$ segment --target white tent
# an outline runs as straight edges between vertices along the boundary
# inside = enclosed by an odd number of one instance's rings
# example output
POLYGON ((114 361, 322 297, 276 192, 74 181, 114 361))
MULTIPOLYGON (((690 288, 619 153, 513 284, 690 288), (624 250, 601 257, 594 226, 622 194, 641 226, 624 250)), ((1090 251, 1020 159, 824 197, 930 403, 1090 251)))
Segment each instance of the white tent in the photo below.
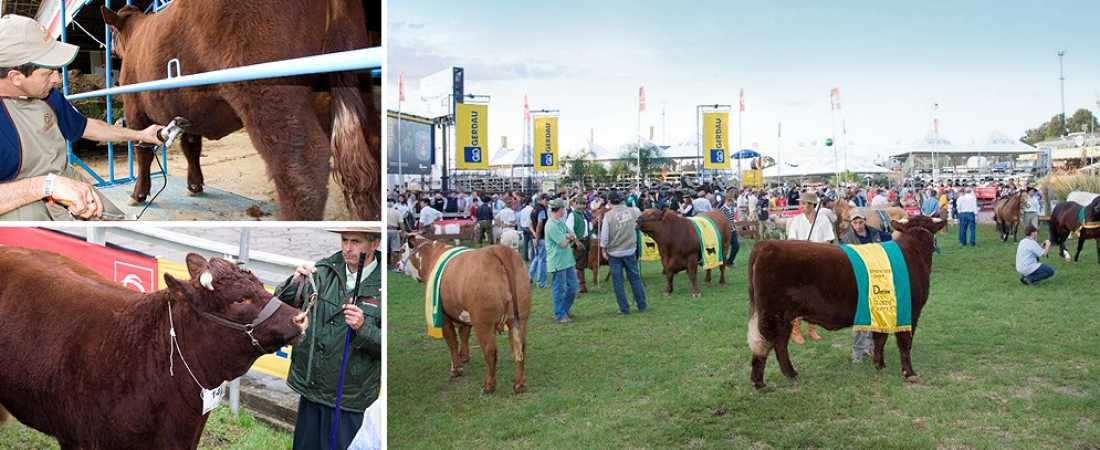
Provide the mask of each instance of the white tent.
POLYGON ((891 148, 889 154, 893 157, 905 158, 911 155, 928 156, 934 152, 937 156, 942 155, 977 155, 981 154, 992 155, 1016 155, 1037 153, 1039 150, 1032 146, 1016 139, 1011 138, 1000 132, 994 132, 982 142, 973 142, 964 145, 956 144, 941 135, 937 140, 931 132, 923 138, 909 144, 898 145, 891 148))

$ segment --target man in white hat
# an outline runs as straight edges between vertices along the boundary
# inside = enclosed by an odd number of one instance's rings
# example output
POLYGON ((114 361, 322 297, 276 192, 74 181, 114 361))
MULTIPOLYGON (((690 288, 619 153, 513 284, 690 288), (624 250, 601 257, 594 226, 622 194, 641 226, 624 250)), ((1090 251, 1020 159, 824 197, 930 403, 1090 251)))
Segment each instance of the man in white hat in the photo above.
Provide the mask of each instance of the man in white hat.
POLYGON ((300 396, 294 440, 295 450, 328 449, 330 431, 336 418, 336 395, 341 392, 340 415, 337 427, 337 448, 347 448, 363 423, 365 410, 378 398, 381 378, 381 289, 383 266, 380 250, 381 226, 361 226, 332 229, 328 230, 340 234, 342 250, 314 264, 304 264, 276 290, 276 296, 286 303, 306 311, 309 316, 309 326, 300 343, 293 350, 287 383, 300 396), (342 393, 338 387, 344 351, 348 352, 342 393), (355 280, 361 270, 362 280, 357 293, 355 280), (349 327, 353 333, 345 351, 345 341, 349 327), (315 304, 309 305, 315 285, 317 294, 315 304), (363 265, 359 264, 359 254, 366 254, 363 265))
POLYGON ((75 109, 55 87, 60 81, 59 68, 72 62, 78 51, 78 47, 56 41, 49 36, 43 26, 33 19, 16 15, 4 15, 0 20, 0 106, 4 113, 0 115, 0 220, 61 220, 100 217, 105 209, 120 217, 122 212, 107 202, 92 188, 88 179, 68 164, 66 140, 73 141, 84 138, 102 142, 113 141, 139 141, 151 144, 161 144, 156 132, 163 126, 153 125, 139 131, 111 125, 99 120, 87 118, 75 109))
MULTIPOLYGON (((818 196, 812 192, 803 192, 798 200, 804 212, 792 218, 787 225, 787 240, 808 240, 813 242, 826 243, 832 242, 835 238, 831 222, 822 214, 818 214, 818 196)), ((804 343, 804 339, 801 335, 800 319, 796 318, 793 322, 791 337, 798 344, 804 343)), ((810 323, 807 334, 815 341, 820 339, 813 325, 810 323)))

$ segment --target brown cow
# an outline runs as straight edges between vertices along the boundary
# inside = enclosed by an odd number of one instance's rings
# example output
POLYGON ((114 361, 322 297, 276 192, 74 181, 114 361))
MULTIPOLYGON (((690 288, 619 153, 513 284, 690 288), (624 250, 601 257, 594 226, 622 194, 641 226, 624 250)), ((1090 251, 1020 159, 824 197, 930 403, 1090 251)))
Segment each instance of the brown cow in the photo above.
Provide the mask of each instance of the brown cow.
POLYGON ((206 259, 191 253, 186 260, 192 280, 183 282, 165 273, 168 289, 146 294, 132 291, 105 279, 88 268, 61 255, 39 250, 5 247, 0 250, 0 315, 4 321, 0 334, 0 404, 22 423, 57 439, 61 449, 196 449, 208 417, 201 414, 202 406, 199 383, 210 389, 244 374, 257 358, 299 338, 307 326, 304 314, 272 297, 252 274, 221 258, 206 259), (170 339, 170 324, 174 324, 176 345, 170 339))
MULTIPOLYGON (((503 332, 506 325, 516 370, 513 387, 515 394, 525 391, 526 326, 531 307, 530 281, 519 254, 511 248, 501 245, 492 245, 453 256, 444 269, 439 283, 441 307, 443 314, 443 334, 449 348, 452 360, 450 370, 452 378, 463 374, 463 364, 469 361, 469 344, 470 328, 474 329, 485 359, 487 371, 482 391, 489 394, 495 390, 497 353, 495 332, 503 332), (460 340, 456 338, 456 326, 460 340)), ((440 255, 453 247, 442 242, 425 239, 419 236, 411 236, 407 243, 401 265, 401 270, 421 282, 431 274, 440 255)))
MULTIPOLYGON (((657 242, 667 286, 664 292, 666 296, 671 295, 673 288, 673 280, 676 273, 686 270, 693 287, 692 296, 698 299, 701 295, 696 276, 701 259, 699 238, 690 219, 684 217, 674 210, 664 208, 645 210, 637 220, 637 228, 657 242)), ((731 244, 730 226, 724 214, 719 211, 711 211, 703 214, 712 219, 719 229, 722 248, 728 253, 731 244)), ((720 266, 720 285, 725 285, 725 263, 720 266)), ((706 270, 705 281, 711 283, 711 270, 706 270)))
MULTIPOLYGON (((763 375, 767 358, 773 347, 782 373, 792 379, 797 377, 787 350, 793 319, 798 318, 834 330, 851 326, 857 306, 857 284, 848 258, 838 246, 806 241, 788 241, 770 240, 757 243, 748 259, 750 315, 747 330, 747 341, 752 353, 751 381, 757 389, 764 389, 763 375)), ((901 356, 902 373, 908 381, 919 382, 911 366, 910 353, 912 341, 922 309, 927 301, 933 251, 936 245, 934 234, 945 226, 943 219, 914 216, 902 221, 892 221, 892 225, 900 234, 896 241, 904 255, 910 278, 911 294, 912 332, 897 332, 896 337, 901 356)), ((873 333, 875 367, 884 368, 883 350, 888 334, 873 333)))

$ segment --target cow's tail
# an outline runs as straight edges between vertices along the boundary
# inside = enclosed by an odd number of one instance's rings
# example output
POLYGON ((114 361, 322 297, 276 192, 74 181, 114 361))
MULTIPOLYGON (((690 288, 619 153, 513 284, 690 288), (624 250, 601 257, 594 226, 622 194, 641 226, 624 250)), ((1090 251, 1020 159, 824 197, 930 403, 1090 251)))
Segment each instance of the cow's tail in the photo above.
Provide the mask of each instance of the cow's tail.
MULTIPOLYGON (((373 100, 368 94, 373 90, 370 81, 360 86, 358 74, 352 72, 333 72, 330 77, 332 99, 331 106, 333 119, 331 141, 333 156, 333 178, 342 188, 346 206, 358 220, 380 220, 381 173, 380 168, 381 154, 380 121, 374 121, 373 100)), ((350 50, 363 47, 367 45, 365 14, 359 1, 329 0, 330 5, 325 44, 326 51, 331 52, 350 50), (357 32, 349 32, 358 28, 363 28, 357 32)))
POLYGON ((747 327, 747 343, 754 356, 760 357, 767 355, 771 347, 771 343, 766 340, 761 330, 760 318, 761 314, 761 306, 754 294, 755 290, 754 276, 756 272, 756 264, 758 257, 758 248, 754 248, 750 255, 748 265, 748 287, 750 311, 749 312, 749 321, 747 327))
POLYGON ((511 307, 512 323, 508 328, 510 344, 514 361, 519 362, 523 361, 525 356, 525 344, 521 330, 525 325, 521 321, 518 304, 520 300, 520 287, 529 285, 529 281, 521 279, 527 274, 515 271, 514 267, 517 261, 522 268, 522 262, 518 260, 518 254, 514 250, 495 245, 492 249, 492 254, 497 258, 501 265, 508 285, 509 301, 511 307))
POLYGON ((4 424, 10 416, 10 415, 6 409, 4 408, 2 404, 0 404, 0 426, 4 425, 4 424))

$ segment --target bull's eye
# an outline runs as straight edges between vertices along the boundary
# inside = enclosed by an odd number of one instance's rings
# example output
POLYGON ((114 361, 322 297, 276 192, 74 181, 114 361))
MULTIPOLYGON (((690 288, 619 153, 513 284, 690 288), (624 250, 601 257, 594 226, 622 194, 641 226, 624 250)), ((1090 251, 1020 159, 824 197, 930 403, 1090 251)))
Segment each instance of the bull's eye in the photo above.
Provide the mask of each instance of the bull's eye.
POLYGON ((248 296, 247 295, 243 297, 236 303, 252 304, 254 299, 250 296, 248 296))

